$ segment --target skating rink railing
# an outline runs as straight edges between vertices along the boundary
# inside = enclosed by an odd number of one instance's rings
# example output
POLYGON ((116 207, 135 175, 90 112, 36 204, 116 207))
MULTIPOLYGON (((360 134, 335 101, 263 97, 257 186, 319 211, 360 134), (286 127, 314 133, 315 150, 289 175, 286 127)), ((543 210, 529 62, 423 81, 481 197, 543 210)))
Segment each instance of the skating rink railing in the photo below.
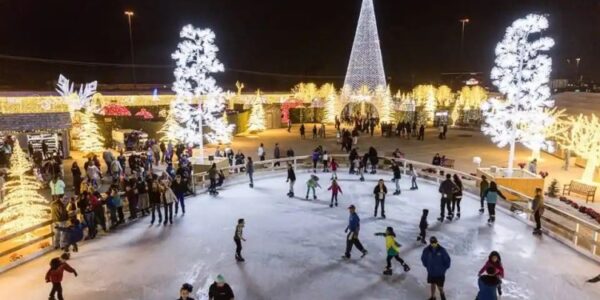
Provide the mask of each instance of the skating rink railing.
MULTIPOLYGON (((600 263, 600 226, 546 202, 544 213, 542 217, 542 232, 560 241, 581 253, 600 263)), ((463 182, 463 189, 480 199, 479 185, 481 178, 458 170, 402 158, 380 157, 377 167, 378 171, 385 171, 389 173, 392 161, 399 163, 403 174, 408 174, 408 165, 412 164, 417 173, 419 178, 438 183, 445 179, 445 174, 456 174, 460 176, 463 182)), ((295 170, 305 170, 314 168, 311 155, 305 155, 260 161, 254 161, 254 171, 257 176, 267 175, 272 172, 286 170, 288 163, 292 164, 295 170)), ((513 201, 499 200, 498 205, 512 212, 512 216, 521 221, 532 226, 534 225, 533 214, 531 207, 532 198, 512 189, 500 185, 498 186, 505 195, 509 194, 518 200, 513 201)), ((245 170, 245 165, 235 165, 221 169, 227 177, 237 178, 241 182, 246 175, 245 170), (244 175, 241 179, 239 175, 244 175)), ((195 193, 198 187, 206 188, 208 181, 208 172, 194 173, 192 179, 192 188, 195 193)), ((343 172, 341 168, 345 166, 345 172, 349 166, 348 154, 329 154, 330 158, 336 160, 340 168, 338 172, 343 172)), ((317 167, 318 171, 322 169, 322 164, 319 160, 317 167)))

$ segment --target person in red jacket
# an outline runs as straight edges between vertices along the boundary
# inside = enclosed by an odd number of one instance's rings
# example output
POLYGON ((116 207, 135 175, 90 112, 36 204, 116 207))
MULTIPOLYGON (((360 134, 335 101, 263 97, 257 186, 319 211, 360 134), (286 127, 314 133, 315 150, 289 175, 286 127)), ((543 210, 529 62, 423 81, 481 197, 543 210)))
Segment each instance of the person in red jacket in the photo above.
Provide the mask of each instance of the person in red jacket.
POLYGON ((50 260, 50 268, 46 274, 45 278, 46 282, 52 282, 52 289, 49 295, 49 300, 56 300, 54 299, 62 300, 64 299, 62 293, 62 287, 61 283, 63 278, 64 271, 66 271, 74 274, 76 278, 78 275, 75 269, 74 269, 68 264, 64 261, 57 257, 50 260))
POLYGON ((330 166, 332 173, 332 179, 337 179, 337 172, 336 172, 338 167, 338 163, 332 158, 330 165, 330 166))
POLYGON ((338 184, 336 179, 333 179, 331 185, 331 186, 327 189, 332 191, 332 195, 331 200, 330 207, 333 207, 334 203, 334 198, 335 200, 335 205, 337 208, 338 204, 338 192, 341 193, 343 193, 341 188, 338 184))
POLYGON ((489 256, 488 259, 484 265, 480 270, 478 274, 478 276, 482 276, 486 271, 488 267, 493 267, 495 270, 495 274, 498 278, 500 280, 500 284, 498 284, 498 288, 497 288, 499 296, 500 295, 502 295, 501 285, 501 281, 504 277, 504 270, 499 252, 495 251, 492 251, 489 256))

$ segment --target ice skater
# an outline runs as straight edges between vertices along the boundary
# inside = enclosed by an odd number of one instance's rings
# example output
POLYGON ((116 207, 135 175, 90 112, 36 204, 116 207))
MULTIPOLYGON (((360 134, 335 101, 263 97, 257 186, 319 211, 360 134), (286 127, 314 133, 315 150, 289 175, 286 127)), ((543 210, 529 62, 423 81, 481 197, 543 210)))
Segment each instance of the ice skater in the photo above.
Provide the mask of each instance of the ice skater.
POLYGON ((209 291, 208 296, 209 300, 233 300, 235 296, 234 295, 233 291, 229 285, 225 281, 224 277, 219 274, 216 278, 214 283, 209 287, 209 291))
POLYGON ((358 156, 354 161, 354 163, 356 170, 356 174, 360 176, 359 179, 361 182, 365 180, 363 175, 364 173, 365 168, 365 164, 363 160, 358 156))
POLYGON ((447 219, 450 220, 452 219, 451 212, 451 200, 455 189, 455 185, 452 181, 450 174, 446 174, 446 179, 440 184, 439 191, 442 195, 440 203, 440 216, 437 221, 444 222, 445 210, 446 208, 448 211, 448 215, 447 219))
POLYGON ((460 204, 462 199, 463 191, 463 186, 462 182, 460 178, 457 174, 453 174, 453 181, 455 185, 455 188, 452 199, 452 214, 456 213, 456 218, 460 220, 461 214, 461 208, 460 204))
POLYGON ((191 294, 193 290, 193 286, 192 285, 188 283, 184 283, 180 289, 180 298, 176 299, 179 300, 194 300, 194 298, 190 297, 191 294))
POLYGON ((488 259, 484 265, 477 274, 481 277, 484 272, 491 275, 492 273, 498 279, 497 288, 498 295, 502 295, 501 283, 504 276, 504 270, 499 252, 493 251, 489 254, 488 259), (493 268, 493 272, 488 271, 489 268, 493 268))
POLYGON ((62 282, 64 271, 66 271, 74 274, 75 278, 79 274, 65 261, 60 258, 56 257, 50 261, 50 268, 45 275, 45 279, 47 283, 52 283, 52 288, 48 300, 63 300, 62 287, 62 282))
POLYGON ((533 234, 537 235, 541 235, 542 234, 541 227, 541 218, 544 212, 545 206, 544 201, 544 197, 540 188, 536 188, 535 195, 535 196, 532 202, 532 209, 536 226, 533 232, 533 234))
POLYGON ((489 188, 485 191, 484 196, 486 200, 488 208, 489 217, 488 222, 489 224, 493 224, 495 221, 495 208, 497 201, 498 197, 502 198, 502 199, 506 200, 506 197, 498 190, 496 182, 492 181, 490 184, 489 188))
POLYGON ((495 300, 499 299, 496 290, 499 289, 501 281, 498 277, 498 275, 495 268, 490 266, 486 268, 485 273, 478 278, 478 284, 479 290, 476 299, 479 300, 495 300))
POLYGON ((290 163, 288 163, 287 172, 287 177, 286 182, 290 183, 289 184, 289 188, 288 197, 294 197, 294 186, 296 179, 296 177, 294 169, 292 164, 290 163))
POLYGON ((485 199, 484 194, 489 187, 489 183, 485 175, 482 175, 481 178, 481 182, 479 183, 480 189, 480 207, 479 211, 480 213, 484 213, 484 205, 485 199))
POLYGON ((243 235, 243 231, 245 224, 245 220, 243 219, 238 219, 238 221, 233 239, 236 245, 236 252, 235 257, 236 261, 240 262, 244 262, 246 260, 242 257, 241 253, 242 249, 242 245, 241 241, 246 241, 246 240, 243 235))
POLYGON ((253 161, 251 157, 249 157, 247 158, 246 167, 246 173, 248 174, 250 182, 249 184, 250 188, 253 188, 253 180, 254 166, 253 161))
POLYGON ((430 245, 425 248, 422 253, 421 260, 423 265, 427 270, 427 281, 430 285, 430 296, 429 300, 436 300, 435 293, 438 288, 441 300, 446 300, 444 291, 445 275, 446 271, 451 267, 451 259, 445 248, 440 245, 436 237, 432 236, 430 239, 430 245))
POLYGON ((336 179, 337 181, 337 175, 338 163, 336 162, 334 158, 332 158, 331 161, 330 166, 332 174, 331 180, 332 179, 336 179))
POLYGON ((387 264, 385 269, 383 272, 384 275, 392 275, 392 271, 391 264, 392 259, 396 259, 402 265, 405 272, 409 272, 410 268, 399 255, 399 250, 400 244, 396 242, 395 238, 396 236, 392 227, 387 227, 386 231, 382 233, 375 233, 375 236, 384 236, 386 241, 387 258, 386 259, 387 264))
POLYGON ((307 188, 306 199, 308 200, 311 189, 313 193, 313 199, 315 200, 317 199, 316 192, 316 187, 321 188, 321 187, 318 182, 319 178, 315 175, 311 175, 309 180, 307 182, 307 188))
POLYGON ((335 205, 337 208, 338 204, 338 192, 341 194, 343 194, 342 190, 338 183, 336 179, 333 179, 331 185, 328 189, 329 191, 330 189, 332 193, 330 207, 333 207, 334 203, 334 198, 335 200, 335 205))
POLYGON ((387 188, 384 183, 384 179, 380 179, 373 192, 375 199, 374 217, 378 217, 377 216, 378 207, 381 206, 381 217, 385 219, 386 218, 385 211, 385 197, 387 193, 387 188))
POLYGON ((419 229, 420 231, 418 238, 417 236, 417 241, 421 241, 422 244, 426 244, 426 230, 428 227, 427 217, 429 212, 428 209, 423 209, 423 210, 421 218, 419 225, 419 229))
POLYGON ((345 259, 351 259, 351 251, 353 246, 356 246, 357 249, 362 252, 361 258, 365 256, 368 252, 363 246, 359 240, 358 236, 360 229, 360 219, 356 213, 356 209, 354 205, 350 205, 348 208, 349 212, 349 223, 345 230, 347 234, 346 245, 346 251, 342 258, 345 259))
POLYGON ((395 184, 396 191, 392 194, 394 195, 399 195, 401 194, 400 183, 401 176, 401 172, 400 168, 396 162, 392 161, 392 166, 391 168, 393 172, 393 178, 392 180, 395 184))

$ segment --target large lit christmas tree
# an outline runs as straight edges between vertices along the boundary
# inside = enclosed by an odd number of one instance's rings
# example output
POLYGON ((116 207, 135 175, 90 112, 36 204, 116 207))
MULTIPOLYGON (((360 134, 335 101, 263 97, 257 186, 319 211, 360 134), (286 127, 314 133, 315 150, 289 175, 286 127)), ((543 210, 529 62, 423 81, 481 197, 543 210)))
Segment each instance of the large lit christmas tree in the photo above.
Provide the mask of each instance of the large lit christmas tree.
POLYGON ((538 37, 540 33, 548 28, 548 20, 542 15, 530 14, 524 18, 516 20, 506 31, 504 38, 496 47, 496 66, 492 69, 491 78, 501 93, 505 95, 506 100, 492 99, 484 103, 482 107, 485 120, 482 130, 485 134, 492 137, 492 141, 500 147, 510 146, 507 170, 506 174, 512 174, 516 143, 520 143, 531 149, 551 149, 551 144, 545 137, 545 127, 551 125, 554 120, 544 112, 554 106, 554 101, 550 100, 550 90, 548 84, 551 68, 551 58, 540 52, 549 50, 554 44, 553 38, 545 37, 538 37))
POLYGON ((372 92, 378 87, 386 87, 386 82, 381 52, 376 20, 374 9, 373 0, 363 0, 354 40, 344 84, 344 90, 354 92, 363 86, 367 86, 372 92))
POLYGON ((248 132, 258 132, 266 130, 265 123, 265 116, 263 107, 263 103, 260 91, 257 91, 257 95, 252 104, 251 114, 248 121, 248 132))
POLYGON ((81 130, 79 136, 79 150, 85 153, 98 152, 103 150, 104 137, 100 134, 98 125, 91 109, 88 107, 80 114, 80 118, 81 130))
POLYGON ((4 235, 15 233, 41 223, 49 219, 49 210, 46 199, 37 192, 42 186, 33 175, 28 175, 32 168, 32 164, 27 160, 27 156, 22 150, 18 142, 16 141, 10 161, 10 167, 8 171, 9 180, 5 184, 3 189, 6 195, 3 201, 0 205, 0 232, 4 235))

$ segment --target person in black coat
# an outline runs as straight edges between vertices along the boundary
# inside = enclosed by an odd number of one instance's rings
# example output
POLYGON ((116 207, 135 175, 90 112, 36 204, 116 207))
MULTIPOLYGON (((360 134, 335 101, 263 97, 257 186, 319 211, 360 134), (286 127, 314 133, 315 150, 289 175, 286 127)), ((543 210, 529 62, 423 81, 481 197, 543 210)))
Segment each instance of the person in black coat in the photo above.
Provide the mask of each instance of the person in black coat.
POLYGON ((292 164, 290 163, 288 163, 287 173, 287 177, 286 182, 289 182, 289 191, 287 195, 290 197, 293 197, 294 195, 294 186, 296 179, 296 177, 294 169, 292 164))
POLYGON ((234 294, 231 288, 225 281, 222 275, 218 275, 215 282, 209 287, 209 300, 229 300, 234 299, 234 294))
POLYGON ((395 189, 394 195, 400 195, 401 193, 399 182, 401 178, 401 171, 399 165, 394 161, 392 161, 392 166, 391 168, 393 172, 393 178, 392 180, 394 181, 396 190, 395 189))
POLYGON ((371 174, 375 174, 376 173, 376 169, 378 162, 378 155, 377 151, 374 147, 370 147, 369 152, 369 160, 371 164, 372 170, 371 169, 371 174))
POLYGON ((373 193, 375 198, 375 203, 374 216, 376 218, 379 205, 381 205, 381 216, 382 218, 386 218, 385 213, 385 196, 387 193, 387 188, 384 183, 384 179, 380 179, 377 185, 374 189, 373 193))
POLYGON ((81 170, 78 165, 77 162, 73 162, 71 170, 72 174, 73 182, 74 194, 79 196, 81 187, 82 179, 82 174, 81 170))
POLYGON ((418 140, 424 141, 422 140, 424 140, 425 128, 423 124, 419 126, 418 140))
POLYGON ((428 215, 429 210, 427 209, 423 209, 423 211, 421 219, 419 225, 420 233, 418 237, 417 236, 417 241, 421 241, 424 244, 426 244, 426 230, 428 227, 427 217, 428 215))
POLYGON ((451 200, 456 189, 456 186, 452 180, 452 176, 450 174, 446 174, 446 179, 440 184, 439 191, 442 195, 440 206, 440 218, 438 218, 438 221, 443 222, 445 214, 445 209, 447 209, 449 214, 447 219, 451 220, 451 200))
POLYGON ((193 290, 193 286, 192 285, 188 283, 184 283, 180 289, 180 297, 176 300, 194 300, 194 298, 190 297, 190 293, 191 294, 193 290))

